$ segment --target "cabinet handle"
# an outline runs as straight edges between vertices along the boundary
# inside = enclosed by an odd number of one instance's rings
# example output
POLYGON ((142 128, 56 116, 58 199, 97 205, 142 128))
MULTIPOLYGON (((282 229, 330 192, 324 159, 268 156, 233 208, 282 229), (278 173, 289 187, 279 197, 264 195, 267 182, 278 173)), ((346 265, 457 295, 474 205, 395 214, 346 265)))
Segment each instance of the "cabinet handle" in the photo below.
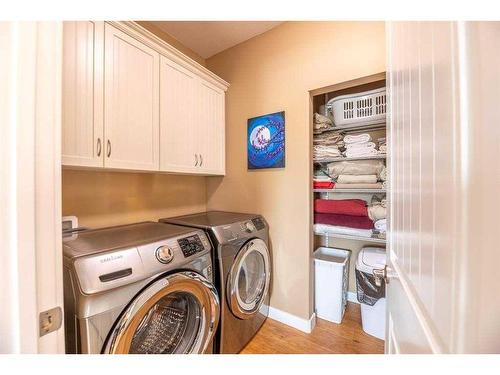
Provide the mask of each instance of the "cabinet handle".
POLYGON ((111 144, 109 138, 107 141, 107 157, 109 158, 111 154, 111 144))
POLYGON ((101 143, 101 139, 99 138, 98 137, 97 144, 97 156, 100 157, 102 149, 101 143))
POLYGON ((195 166, 198 166, 198 157, 196 153, 195 156, 195 166))
POLYGON ((200 168, 203 164, 203 161, 202 154, 200 154, 200 158, 201 162, 200 163, 200 168))

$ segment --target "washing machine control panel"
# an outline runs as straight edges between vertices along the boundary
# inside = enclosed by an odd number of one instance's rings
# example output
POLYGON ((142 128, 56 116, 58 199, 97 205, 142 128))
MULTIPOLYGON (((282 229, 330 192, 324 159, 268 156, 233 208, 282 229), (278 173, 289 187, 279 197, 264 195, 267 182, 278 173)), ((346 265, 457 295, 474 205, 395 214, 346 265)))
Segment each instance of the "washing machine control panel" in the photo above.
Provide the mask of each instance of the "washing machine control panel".
POLYGON ((241 230, 245 232, 250 233, 254 232, 256 229, 252 221, 247 221, 245 222, 241 222, 240 225, 241 230))
POLYGON ((205 247, 200 238, 199 234, 195 234, 190 236, 178 239, 177 241, 183 253, 186 258, 192 256, 192 255, 205 250, 205 247))

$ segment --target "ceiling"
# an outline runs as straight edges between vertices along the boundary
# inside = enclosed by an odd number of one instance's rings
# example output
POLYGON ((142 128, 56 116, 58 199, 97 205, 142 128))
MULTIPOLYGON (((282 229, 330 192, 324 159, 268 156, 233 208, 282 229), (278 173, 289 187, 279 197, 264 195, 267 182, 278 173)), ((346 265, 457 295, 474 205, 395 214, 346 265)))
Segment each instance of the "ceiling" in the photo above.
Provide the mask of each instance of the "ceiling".
POLYGON ((151 21, 149 22, 172 36, 184 45, 205 59, 210 57, 220 52, 265 32, 281 24, 283 22, 271 21, 151 21))

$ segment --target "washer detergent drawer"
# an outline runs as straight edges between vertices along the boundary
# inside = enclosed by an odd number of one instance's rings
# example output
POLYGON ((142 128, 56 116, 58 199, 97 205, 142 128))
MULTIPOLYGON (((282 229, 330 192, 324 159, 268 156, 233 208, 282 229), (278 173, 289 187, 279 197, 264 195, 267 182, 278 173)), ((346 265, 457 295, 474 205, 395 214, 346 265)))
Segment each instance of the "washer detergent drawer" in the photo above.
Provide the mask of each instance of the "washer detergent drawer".
POLYGON ((137 248, 131 248, 111 253, 107 253, 95 256, 79 258, 74 262, 74 265, 80 287, 84 294, 92 294, 104 291, 135 282, 144 278, 144 270, 142 261, 137 248))

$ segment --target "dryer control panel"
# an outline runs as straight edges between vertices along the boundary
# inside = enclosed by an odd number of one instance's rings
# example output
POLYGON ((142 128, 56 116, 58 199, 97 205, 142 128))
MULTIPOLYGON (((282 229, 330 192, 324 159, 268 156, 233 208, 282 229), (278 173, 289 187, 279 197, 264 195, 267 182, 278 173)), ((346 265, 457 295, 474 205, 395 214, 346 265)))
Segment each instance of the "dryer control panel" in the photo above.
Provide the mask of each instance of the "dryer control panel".
MULTIPOLYGON (((177 241, 183 253, 186 258, 191 256, 196 253, 201 252, 205 250, 205 246, 197 233, 188 237, 181 238, 177 241)), ((207 245, 208 248, 208 244, 207 245)))

